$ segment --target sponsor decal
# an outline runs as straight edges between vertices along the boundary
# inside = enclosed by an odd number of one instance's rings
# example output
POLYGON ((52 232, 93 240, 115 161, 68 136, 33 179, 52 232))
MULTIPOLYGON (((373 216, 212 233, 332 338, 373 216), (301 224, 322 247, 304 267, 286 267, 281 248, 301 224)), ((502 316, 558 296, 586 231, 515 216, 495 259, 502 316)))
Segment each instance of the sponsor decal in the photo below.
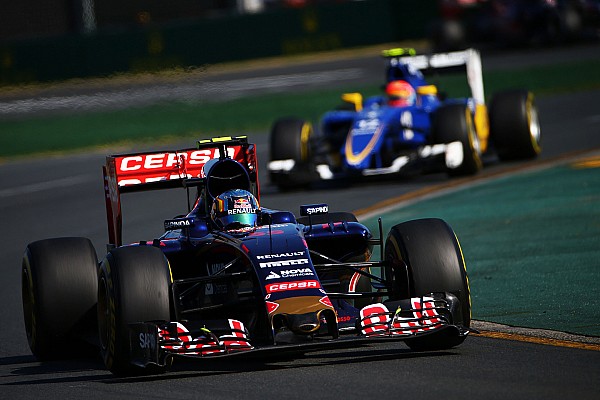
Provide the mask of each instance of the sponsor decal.
POLYGON ((175 220, 165 220, 164 223, 164 229, 167 230, 174 230, 183 228, 191 226, 191 219, 177 219, 175 220))
POLYGON ((281 267, 287 266, 302 265, 309 264, 309 260, 307 259, 293 259, 291 260, 281 260, 277 261, 263 262, 259 263, 260 268, 264 268, 281 267))
POLYGON ((337 318, 337 322, 339 323, 350 322, 352 318, 352 317, 348 315, 346 316, 338 316, 337 318))
POLYGON ((304 251, 301 251, 297 252, 284 253, 272 254, 258 255, 255 257, 259 260, 268 259, 270 259, 290 258, 304 255, 304 251))
MULTIPOLYGON (((142 171, 146 170, 167 169, 177 168, 181 162, 181 156, 188 165, 203 165, 210 160, 214 158, 218 158, 220 154, 219 149, 205 149, 179 153, 165 153, 143 154, 121 157, 119 159, 118 168, 120 172, 142 171)), ((233 158, 234 149, 229 147, 228 151, 233 158)))
POLYGON ((311 205, 301 206, 301 215, 304 216, 320 214, 324 214, 328 213, 328 205, 326 204, 313 204, 315 205, 311 205))
POLYGON ((273 293, 287 291, 295 290, 316 289, 320 288, 320 283, 316 280, 304 280, 300 281, 295 281, 269 284, 264 287, 269 294, 273 293))
MULTIPOLYGON (((165 180, 198 177, 202 177, 202 168, 210 159, 219 158, 220 152, 218 148, 212 149, 190 150, 178 152, 173 152, 142 154, 138 154, 115 157, 114 159, 119 186, 135 185, 165 180)), ((227 147, 228 155, 235 160, 235 154, 241 150, 239 146, 227 147)))
POLYGON ((270 271, 269 275, 264 279, 266 280, 282 278, 289 278, 303 276, 310 276, 314 275, 312 269, 308 268, 303 268, 299 269, 282 270, 277 273, 274 271, 270 271))
POLYGON ((368 135, 373 134, 381 124, 380 120, 377 118, 372 118, 370 119, 362 119, 357 122, 352 129, 350 134, 351 136, 368 135))
POLYGON ((273 271, 270 271, 269 275, 265 278, 265 280, 276 279, 281 278, 281 276, 273 271))
POLYGON ((154 350, 156 346, 156 335, 152 333, 140 333, 139 336, 139 342, 140 348, 145 349, 150 349, 154 350))
POLYGON ((254 208, 250 207, 246 207, 244 208, 236 208, 227 210, 227 214, 229 215, 242 214, 256 214, 257 212, 258 211, 254 208))

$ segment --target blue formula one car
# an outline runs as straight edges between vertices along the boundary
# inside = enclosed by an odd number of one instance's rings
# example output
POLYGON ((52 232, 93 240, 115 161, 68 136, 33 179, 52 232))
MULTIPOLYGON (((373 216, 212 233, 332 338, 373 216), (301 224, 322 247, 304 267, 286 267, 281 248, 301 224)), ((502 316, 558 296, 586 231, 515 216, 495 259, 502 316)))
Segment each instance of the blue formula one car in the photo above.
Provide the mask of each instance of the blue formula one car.
POLYGON ((322 118, 320 132, 315 133, 310 122, 297 118, 283 118, 275 122, 271 130, 270 143, 271 159, 268 165, 271 182, 283 189, 310 184, 315 181, 378 175, 436 171, 445 170, 451 176, 476 174, 482 167, 482 156, 493 154, 501 160, 535 158, 540 152, 540 126, 533 94, 526 90, 504 91, 493 96, 489 109, 485 102, 480 53, 472 49, 456 52, 427 55, 416 55, 413 49, 393 49, 382 52, 387 61, 386 80, 386 95, 364 99, 360 93, 346 93, 342 97, 347 106, 325 113, 322 118), (471 94, 470 98, 443 98, 436 86, 427 83, 424 73, 465 69, 471 94))
POLYGON ((255 147, 242 137, 202 141, 197 148, 174 151, 128 154, 107 157, 104 173, 109 238, 108 253, 99 261, 91 241, 83 237, 52 238, 28 244, 22 262, 23 308, 26 332, 33 355, 42 360, 80 356, 91 346, 100 352, 109 371, 121 376, 164 372, 176 358, 243 357, 247 355, 314 351, 329 347, 351 347, 371 341, 401 340, 414 350, 446 349, 461 344, 470 331, 471 307, 468 280, 460 245, 453 230, 441 219, 419 219, 394 225, 384 241, 380 222, 378 239, 349 212, 329 212, 326 203, 300 206, 300 216, 260 206, 255 147), (180 187, 195 201, 186 214, 164 221, 164 233, 130 244, 122 244, 121 194, 180 187), (374 246, 380 246, 379 261, 371 260, 374 246))

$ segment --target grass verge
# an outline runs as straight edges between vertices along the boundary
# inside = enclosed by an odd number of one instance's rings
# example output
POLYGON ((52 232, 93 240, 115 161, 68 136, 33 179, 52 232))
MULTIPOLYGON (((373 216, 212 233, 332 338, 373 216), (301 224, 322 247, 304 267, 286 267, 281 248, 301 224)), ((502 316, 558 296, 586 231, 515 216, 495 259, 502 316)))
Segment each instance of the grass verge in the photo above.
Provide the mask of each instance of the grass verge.
MULTIPOLYGON (((298 93, 270 94, 220 103, 190 102, 176 102, 112 111, 100 111, 63 115, 40 116, 24 119, 10 119, 0 120, 0 157, 10 157, 36 153, 62 152, 124 142, 139 142, 178 139, 186 137, 200 138, 228 134, 244 134, 250 132, 266 132, 274 120, 283 116, 294 115, 316 121, 322 113, 339 104, 340 89, 333 89, 298 93)), ((528 88, 538 95, 553 94, 600 88, 600 60, 583 61, 546 66, 539 66, 508 71, 495 71, 484 73, 486 96, 490 97, 494 93, 503 89, 518 87, 528 88)), ((452 97, 468 96, 464 75, 432 77, 431 82, 435 83, 452 97)), ((366 95, 373 95, 379 93, 379 87, 375 86, 350 88, 366 95)))

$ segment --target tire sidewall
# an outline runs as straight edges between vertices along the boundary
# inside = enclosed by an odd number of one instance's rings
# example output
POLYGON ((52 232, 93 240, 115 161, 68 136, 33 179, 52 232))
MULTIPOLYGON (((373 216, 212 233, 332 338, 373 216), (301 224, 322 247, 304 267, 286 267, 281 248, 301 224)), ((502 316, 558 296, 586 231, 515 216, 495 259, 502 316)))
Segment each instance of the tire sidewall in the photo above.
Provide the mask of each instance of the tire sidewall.
POLYGON ((116 375, 137 375, 143 373, 141 369, 131 364, 131 355, 129 327, 130 323, 160 320, 165 321, 170 320, 170 286, 171 280, 168 262, 160 250, 150 246, 133 246, 115 249, 108 253, 100 265, 98 279, 98 323, 102 357, 107 368, 116 375))
POLYGON ((469 108, 463 104, 446 104, 441 107, 435 112, 433 120, 433 135, 435 143, 447 144, 455 142, 460 142, 462 146, 463 158, 462 164, 454 168, 446 167, 447 173, 452 176, 474 175, 482 169, 482 163, 478 139, 472 115, 469 108))
POLYGON ((541 153, 541 131, 538 113, 533 93, 520 89, 514 89, 501 92, 495 94, 490 104, 490 139, 498 156, 502 160, 529 159, 534 158, 541 153))
POLYGON ((95 250, 89 238, 67 237, 42 240, 30 243, 25 250, 22 263, 22 302, 25 327, 29 345, 34 355, 41 360, 70 358, 83 355, 82 350, 88 350, 89 346, 85 341, 87 335, 96 329, 94 316, 97 296, 97 258, 95 250))
POLYGON ((471 307, 470 288, 463 253, 457 238, 450 226, 443 220, 435 218, 428 218, 409 221, 393 226, 386 241, 385 250, 386 261, 393 263, 395 257, 403 262, 396 262, 396 268, 406 265, 407 271, 396 271, 393 278, 398 279, 408 276, 408 285, 404 282, 395 282, 396 290, 406 296, 407 289, 409 296, 422 296, 434 292, 450 292, 456 295, 461 303, 462 325, 469 328, 471 316, 471 307))

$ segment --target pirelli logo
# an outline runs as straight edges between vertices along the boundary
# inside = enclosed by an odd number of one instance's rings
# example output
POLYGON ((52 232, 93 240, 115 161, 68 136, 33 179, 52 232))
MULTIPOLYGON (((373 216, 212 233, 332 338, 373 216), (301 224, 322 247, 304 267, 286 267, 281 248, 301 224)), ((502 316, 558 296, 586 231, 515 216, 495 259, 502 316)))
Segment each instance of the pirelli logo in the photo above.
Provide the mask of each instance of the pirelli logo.
POLYGON ((303 259, 280 260, 276 261, 264 262, 259 263, 260 268, 284 267, 289 266, 304 265, 309 264, 309 260, 305 258, 301 258, 303 259))

